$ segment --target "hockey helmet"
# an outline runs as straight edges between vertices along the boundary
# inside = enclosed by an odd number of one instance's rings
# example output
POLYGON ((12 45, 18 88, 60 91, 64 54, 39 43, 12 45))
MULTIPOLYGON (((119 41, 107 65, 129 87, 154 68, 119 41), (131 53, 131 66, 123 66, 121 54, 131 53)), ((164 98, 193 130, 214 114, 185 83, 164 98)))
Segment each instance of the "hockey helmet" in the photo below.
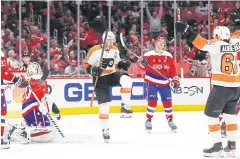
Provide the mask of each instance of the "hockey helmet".
POLYGON ((42 74, 42 70, 40 65, 36 62, 32 62, 28 65, 27 70, 27 74, 26 72, 27 77, 29 77, 33 75, 37 75, 42 74))
POLYGON ((228 27, 224 26, 218 26, 214 29, 213 33, 213 37, 216 38, 223 40, 228 40, 230 37, 230 31, 228 27))
MULTIPOLYGON (((116 39, 116 38, 113 32, 112 31, 108 31, 107 34, 107 40, 113 40, 115 43, 116 39)), ((106 31, 105 31, 102 36, 102 41, 104 42, 105 37, 106 35, 106 31)))

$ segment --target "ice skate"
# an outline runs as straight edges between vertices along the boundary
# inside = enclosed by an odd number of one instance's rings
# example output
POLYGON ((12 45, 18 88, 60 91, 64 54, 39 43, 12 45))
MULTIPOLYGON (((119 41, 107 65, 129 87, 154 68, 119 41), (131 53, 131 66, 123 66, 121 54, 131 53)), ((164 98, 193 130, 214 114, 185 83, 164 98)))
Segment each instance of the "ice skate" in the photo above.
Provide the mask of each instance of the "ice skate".
POLYGON ((150 118, 148 118, 145 123, 145 129, 147 133, 151 133, 152 129, 152 121, 151 123, 152 119, 150 118))
POLYGON ((222 138, 226 138, 227 137, 226 130, 226 126, 225 122, 222 122, 221 127, 221 132, 222 138))
POLYGON ((175 124, 172 120, 173 119, 168 119, 168 124, 172 132, 176 132, 177 130, 177 126, 175 124))
POLYGON ((109 143, 110 138, 110 134, 109 129, 102 129, 103 137, 105 143, 109 143))
POLYGON ((124 118, 131 118, 133 113, 132 109, 131 111, 128 105, 127 107, 127 105, 122 103, 121 106, 121 116, 119 117, 124 118))
POLYGON ((203 152, 203 156, 206 157, 224 157, 223 148, 222 146, 222 142, 218 142, 220 143, 216 143, 210 148, 204 149, 203 152))
POLYGON ((8 140, 4 140, 2 137, 1 139, 1 149, 9 149, 10 147, 10 141, 8 140))
POLYGON ((226 157, 235 157, 236 149, 236 142, 232 141, 234 142, 228 141, 227 147, 224 148, 224 151, 226 155, 226 157))

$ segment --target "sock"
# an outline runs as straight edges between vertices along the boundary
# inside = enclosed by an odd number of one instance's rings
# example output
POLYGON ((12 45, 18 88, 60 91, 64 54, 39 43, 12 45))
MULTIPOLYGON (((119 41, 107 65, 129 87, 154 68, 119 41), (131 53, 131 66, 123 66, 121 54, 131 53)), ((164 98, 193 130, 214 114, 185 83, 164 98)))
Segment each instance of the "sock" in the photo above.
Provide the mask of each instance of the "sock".
POLYGON ((219 119, 217 118, 215 118, 207 116, 207 120, 209 132, 212 140, 213 144, 218 143, 222 141, 221 134, 220 129, 221 131, 220 122, 219 124, 219 119))
POLYGON ((120 81, 119 82, 121 86, 122 87, 120 91, 122 99, 122 103, 128 105, 129 107, 130 103, 131 91, 132 85, 132 81, 130 77, 126 75, 122 75, 120 78, 120 81))
POLYGON ((155 109, 157 105, 157 101, 148 101, 148 103, 146 115, 147 118, 152 118, 154 114, 155 109))
POLYGON ((163 103, 162 101, 165 112, 166 117, 168 120, 173 118, 172 109, 172 102, 170 101, 163 101, 163 103))
POLYGON ((109 114, 99 114, 100 126, 101 124, 102 129, 109 129, 109 114))
POLYGON ((238 123, 237 120, 237 116, 234 114, 235 115, 231 114, 225 114, 224 112, 224 117, 226 125, 226 129, 227 137, 228 141, 236 141, 237 137, 238 124, 236 123, 238 123))
POLYGON ((131 90, 131 88, 121 88, 120 93, 121 93, 122 103, 123 103, 129 106, 130 104, 131 90))

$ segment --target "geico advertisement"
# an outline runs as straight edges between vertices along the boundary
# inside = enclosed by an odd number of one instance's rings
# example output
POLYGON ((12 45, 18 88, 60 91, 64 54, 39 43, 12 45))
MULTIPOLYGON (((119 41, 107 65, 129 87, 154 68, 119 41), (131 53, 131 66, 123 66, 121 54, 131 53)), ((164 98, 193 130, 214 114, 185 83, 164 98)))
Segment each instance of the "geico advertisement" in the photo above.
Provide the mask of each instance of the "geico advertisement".
MULTIPOLYGON (((49 88, 49 92, 53 100, 61 107, 76 107, 89 106, 91 100, 93 89, 93 84, 91 79, 70 79, 66 80, 60 79, 48 79, 49 88)), ((177 104, 179 105, 186 104, 190 105, 191 104, 205 104, 210 90, 210 80, 207 78, 201 78, 197 79, 185 79, 181 80, 181 86, 177 89, 172 89, 173 104, 177 104)), ((147 96, 146 85, 142 78, 134 78, 133 81, 131 99, 131 105, 146 105, 146 94, 147 96)), ((120 105, 121 102, 120 87, 114 87, 110 89, 110 94, 112 101, 111 105, 115 106, 120 105)), ((94 105, 97 105, 96 98, 94 100, 94 105)), ((159 104, 161 99, 159 95, 159 104)))

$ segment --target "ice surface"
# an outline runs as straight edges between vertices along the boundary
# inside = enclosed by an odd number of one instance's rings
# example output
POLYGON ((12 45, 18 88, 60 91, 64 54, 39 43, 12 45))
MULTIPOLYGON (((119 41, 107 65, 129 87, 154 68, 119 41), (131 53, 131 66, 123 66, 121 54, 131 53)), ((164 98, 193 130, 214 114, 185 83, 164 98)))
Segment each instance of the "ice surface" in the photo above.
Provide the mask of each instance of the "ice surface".
MULTIPOLYGON (((150 159, 202 159, 202 149, 208 147, 210 144, 210 138, 207 131, 207 127, 203 112, 176 112, 174 115, 174 120, 178 128, 178 133, 172 133, 167 124, 164 113, 156 113, 153 120, 153 130, 151 134, 147 134, 144 127, 145 117, 145 113, 135 113, 133 117, 129 119, 122 119, 119 114, 110 114, 111 124, 110 130, 111 136, 111 141, 107 144, 103 142, 100 125, 98 119, 98 115, 87 115, 67 116, 63 116, 59 124, 59 125, 70 143, 63 143, 63 141, 57 141, 54 143, 48 143, 24 145, 17 143, 11 143, 11 148, 7 150, 2 150, 0 154, 0 159, 56 159, 60 158, 69 159, 137 159, 141 158, 150 159)), ((240 154, 237 152, 237 158, 240 158, 240 154)), ((238 152, 240 152, 240 147, 237 146, 238 152)), ((223 139, 225 145, 226 141, 227 140, 223 139)))

